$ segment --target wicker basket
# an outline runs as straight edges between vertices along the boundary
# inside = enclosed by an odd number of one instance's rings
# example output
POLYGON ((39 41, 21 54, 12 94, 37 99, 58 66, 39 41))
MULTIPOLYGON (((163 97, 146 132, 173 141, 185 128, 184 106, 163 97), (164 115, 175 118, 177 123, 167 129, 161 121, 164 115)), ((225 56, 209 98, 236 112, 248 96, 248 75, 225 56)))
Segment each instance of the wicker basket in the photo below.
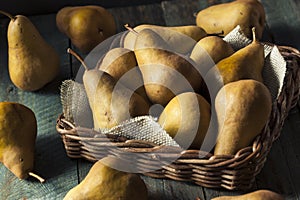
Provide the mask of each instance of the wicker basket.
POLYGON ((292 47, 282 46, 277 46, 287 63, 287 70, 282 91, 277 101, 273 103, 272 113, 267 124, 260 135, 258 135, 251 146, 242 149, 234 155, 216 156, 206 152, 201 152, 198 150, 182 150, 178 148, 170 147, 164 147, 162 152, 158 150, 163 147, 145 141, 127 140, 126 138, 109 135, 98 138, 93 138, 91 134, 83 134, 94 130, 74 126, 72 122, 66 120, 63 115, 59 116, 56 127, 62 138, 67 155, 71 158, 83 158, 93 162, 98 160, 94 157, 100 158, 108 155, 112 155, 126 159, 126 152, 135 152, 138 158, 137 168, 149 168, 159 162, 162 157, 172 158, 180 153, 180 157, 173 162, 155 171, 144 173, 148 176, 158 178, 169 178, 173 180, 192 182, 199 185, 210 188, 225 188, 229 190, 245 190, 251 188, 255 180, 255 176, 261 171, 273 142, 279 136, 285 120, 291 108, 297 104, 300 92, 300 52, 292 47), (151 156, 144 157, 141 152, 149 152, 151 156), (198 158, 202 154, 206 156, 198 158), (111 147, 120 147, 118 148, 109 148, 111 147))

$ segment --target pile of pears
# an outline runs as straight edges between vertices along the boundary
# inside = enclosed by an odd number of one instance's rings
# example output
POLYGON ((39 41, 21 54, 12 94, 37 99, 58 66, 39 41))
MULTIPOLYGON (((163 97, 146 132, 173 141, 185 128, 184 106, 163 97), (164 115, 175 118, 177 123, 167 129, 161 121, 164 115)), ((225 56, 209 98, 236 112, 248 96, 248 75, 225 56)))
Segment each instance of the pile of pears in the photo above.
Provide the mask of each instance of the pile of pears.
POLYGON ((237 0, 230 3, 219 4, 200 11, 197 16, 197 25, 192 25, 168 27, 149 24, 142 24, 132 28, 128 25, 124 26, 129 30, 123 33, 122 40, 119 46, 110 49, 101 58, 95 66, 86 66, 82 58, 72 50, 67 50, 78 58, 85 67, 83 81, 93 115, 94 129, 109 129, 133 117, 144 115, 152 115, 151 110, 152 106, 160 105, 162 109, 154 116, 163 129, 182 147, 192 149, 200 149, 206 137, 213 137, 218 134, 213 151, 214 155, 233 155, 243 148, 249 146, 254 139, 262 130, 266 124, 271 112, 272 100, 270 92, 263 82, 262 72, 264 65, 264 47, 259 41, 263 32, 265 16, 262 5, 256 0, 237 0), (234 50, 230 44, 222 39, 222 34, 226 34, 232 29, 239 24, 244 34, 253 41, 242 49, 234 50), (225 11, 233 6, 239 11, 233 24, 222 20, 220 9, 225 11), (216 19, 222 28, 214 29, 208 27, 214 27, 216 19), (200 23, 199 19, 205 19, 207 24, 200 23), (255 17, 248 13, 256 10, 255 17), (213 130, 209 128, 215 126, 213 130))

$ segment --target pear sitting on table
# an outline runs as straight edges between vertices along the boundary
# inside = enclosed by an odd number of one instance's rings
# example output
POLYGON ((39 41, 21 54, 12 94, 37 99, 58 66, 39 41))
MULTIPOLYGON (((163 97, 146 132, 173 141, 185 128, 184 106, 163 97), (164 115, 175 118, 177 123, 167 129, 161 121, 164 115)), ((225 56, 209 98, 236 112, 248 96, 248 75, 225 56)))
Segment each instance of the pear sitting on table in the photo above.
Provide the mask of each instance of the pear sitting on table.
POLYGON ((81 51, 86 53, 90 51, 103 41, 116 33, 116 26, 114 17, 108 10, 103 7, 95 5, 86 5, 84 6, 69 6, 65 7, 58 11, 56 18, 56 23, 59 30, 70 38, 72 43, 81 51))
POLYGON ((242 195, 234 196, 222 196, 211 199, 213 200, 284 200, 284 197, 281 195, 277 193, 270 190, 262 189, 260 190, 259 190, 247 193, 242 195))
POLYGON ((83 81, 93 116, 94 124, 94 129, 108 129, 113 127, 124 121, 136 116, 147 115, 149 111, 150 106, 143 97, 142 97, 133 91, 123 85, 120 81, 116 81, 112 76, 107 73, 97 69, 88 69, 84 62, 82 58, 72 50, 68 48, 68 52, 75 56, 82 64, 86 68, 83 77, 83 81))
POLYGON ((17 87, 22 90, 29 91, 35 91, 40 89, 55 78, 59 72, 60 64, 60 60, 59 56, 53 47, 48 44, 42 37, 36 28, 32 23, 26 16, 20 15, 13 16, 6 12, 0 11, 3 14, 9 17, 10 21, 7 32, 8 46, 8 66, 10 78, 13 84, 17 87))
MULTIPOLYGON (((111 165, 113 165, 119 162, 117 158, 109 157, 105 157, 95 163, 90 170, 87 175, 80 184, 73 188, 68 192, 64 198, 64 200, 144 200, 148 199, 148 193, 147 188, 144 182, 139 175, 125 172, 114 169, 111 165)), ((120 165, 124 165, 123 160, 122 163, 116 164, 120 165)))
POLYGON ((223 3, 211 6, 202 10, 197 13, 196 20, 196 24, 208 32, 223 32, 224 37, 230 32, 238 25, 240 25, 243 32, 247 37, 251 38, 251 28, 255 26, 257 30, 256 37, 259 39, 261 39, 265 25, 265 17, 266 19, 264 8, 261 2, 257 0, 237 0, 226 3, 223 3))
POLYGON ((32 172, 34 167, 34 155, 35 143, 37 132, 37 124, 35 116, 32 110, 22 104, 17 103, 13 102, 0 102, 0 161, 16 176, 20 179, 25 179, 31 176, 36 178, 42 182, 45 180, 32 172))

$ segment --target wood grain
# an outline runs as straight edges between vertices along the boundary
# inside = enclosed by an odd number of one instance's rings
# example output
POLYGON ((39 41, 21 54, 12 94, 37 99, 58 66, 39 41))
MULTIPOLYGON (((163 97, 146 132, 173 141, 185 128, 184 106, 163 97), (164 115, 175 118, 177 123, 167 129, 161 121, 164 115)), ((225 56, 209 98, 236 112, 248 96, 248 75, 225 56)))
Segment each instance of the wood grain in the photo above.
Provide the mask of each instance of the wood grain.
MULTIPOLYGON (((7 68, 7 49, 6 32, 8 19, 0 18, 0 101, 15 101, 25 104, 35 112, 38 120, 38 135, 36 143, 35 161, 35 172, 46 178, 46 182, 42 184, 31 178, 27 180, 19 180, 0 163, 0 199, 62 199, 69 190, 83 180, 93 163, 83 160, 73 160, 67 157, 61 140, 55 129, 56 118, 62 111, 59 93, 59 86, 64 79, 75 78, 80 66, 79 62, 66 53, 66 49, 71 46, 73 48, 68 38, 57 30, 55 23, 55 13, 49 14, 43 14, 30 17, 42 35, 59 53, 61 57, 61 73, 55 80, 38 92, 25 92, 16 88, 10 81, 7 68)), ((291 111, 280 136, 273 146, 263 169, 256 179, 256 186, 250 190, 262 189, 269 189, 282 194, 289 200, 300 199, 300 151, 299 147, 300 143, 299 135, 300 125, 300 106, 291 111)), ((118 32, 125 31, 123 26, 126 22, 133 26, 145 23, 173 26, 180 25, 195 24, 193 13, 212 5, 230 0, 173 0, 171 1, 155 1, 135 5, 136 1, 131 1, 132 5, 127 4, 117 5, 109 9, 116 19, 118 26, 118 32)), ((300 41, 299 37, 300 29, 300 3, 295 0, 265 0, 261 2, 265 7, 269 29, 269 33, 263 39, 270 40, 269 35, 273 36, 274 42, 300 48, 300 41)), ((232 191, 204 188, 194 184, 163 179, 156 179, 141 175, 147 186, 150 200, 167 199, 194 200, 198 197, 203 200, 209 200, 214 197, 226 195, 232 196, 244 193, 246 191, 232 191)), ((81 54, 84 58, 87 54, 81 54)))

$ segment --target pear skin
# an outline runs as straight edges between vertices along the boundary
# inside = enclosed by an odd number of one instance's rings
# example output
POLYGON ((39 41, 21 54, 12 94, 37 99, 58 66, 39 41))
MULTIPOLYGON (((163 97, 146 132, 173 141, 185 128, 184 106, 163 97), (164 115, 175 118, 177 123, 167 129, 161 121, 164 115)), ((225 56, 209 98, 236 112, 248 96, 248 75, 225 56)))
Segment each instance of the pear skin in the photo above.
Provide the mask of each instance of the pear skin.
POLYGON ((26 16, 20 15, 13 16, 2 11, 0 12, 5 15, 10 17, 10 22, 8 26, 7 34, 8 44, 8 66, 10 78, 13 84, 17 87, 22 90, 29 91, 35 91, 40 89, 55 78, 59 72, 60 68, 60 60, 59 56, 53 47, 48 44, 42 37, 39 32, 29 19, 26 16))
POLYGON ((16 176, 20 179, 24 179, 28 178, 34 167, 34 155, 35 143, 37 132, 37 124, 35 116, 31 109, 21 104, 12 102, 0 102, 0 161, 16 176))
POLYGON ((236 0, 231 2, 214 5, 199 11, 196 17, 196 24, 202 28, 209 33, 218 33, 223 32, 223 36, 227 35, 231 31, 238 25, 240 25, 242 31, 247 37, 251 38, 252 36, 251 30, 254 26, 257 30, 256 37, 261 40, 265 24, 265 12, 263 6, 259 1, 255 0, 236 0))
POLYGON ((263 82, 262 72, 264 65, 264 47, 260 42, 256 40, 255 33, 255 28, 252 29, 253 32, 254 40, 248 45, 232 54, 231 56, 225 58, 220 61, 213 67, 208 71, 204 78, 208 86, 212 96, 214 97, 219 89, 224 85, 228 84, 228 83, 244 79, 251 79, 263 82))
POLYGON ((119 82, 115 81, 115 79, 107 73, 103 72, 99 70, 90 70, 85 73, 83 78, 86 91, 92 91, 88 87, 94 83, 90 83, 90 73, 97 73, 100 75, 96 75, 99 77, 95 92, 91 93, 87 93, 90 103, 94 118, 94 127, 97 129, 108 129, 113 127, 126 120, 136 116, 147 115, 150 107, 146 100, 135 92, 124 86, 119 82))
POLYGON ((117 81, 121 81, 122 84, 142 96, 145 100, 149 101, 145 91, 143 80, 141 73, 136 60, 134 52, 128 49, 120 47, 118 47, 109 50, 105 55, 103 59, 99 60, 96 68, 109 74, 117 81))
POLYGON ((143 180, 136 174, 119 171, 106 165, 107 161, 106 160, 110 157, 105 157, 94 164, 86 176, 81 183, 73 188, 68 192, 64 198, 64 200, 113 200, 117 199, 128 200, 146 200, 148 195, 147 188, 143 180))
POLYGON ((191 53, 190 57, 197 65, 200 71, 202 76, 205 76, 208 71, 217 63, 221 60, 230 56, 234 53, 234 51, 230 44, 225 41, 221 38, 217 36, 207 36, 198 41, 196 45, 194 47, 191 53))
POLYGON ((135 55, 143 77, 145 89, 148 97, 152 103, 157 104, 165 105, 176 95, 183 92, 194 91, 198 91, 201 85, 202 77, 195 67, 184 57, 172 52, 168 51, 169 47, 160 35, 149 29, 145 29, 139 32, 135 45, 135 55))
POLYGON ((268 190, 264 189, 260 189, 262 190, 259 190, 247 193, 242 195, 234 196, 222 196, 211 199, 213 200, 284 200, 283 196, 275 192, 268 190))
POLYGON ((133 30, 128 32, 124 39, 124 47, 131 50, 134 50, 135 43, 139 32, 145 29, 149 29, 160 35, 165 42, 169 44, 171 49, 181 54, 186 54, 190 53, 192 49, 196 42, 207 35, 205 31, 200 27, 194 25, 178 26, 170 26, 172 27, 154 25, 150 24, 143 24, 135 27, 133 30))
POLYGON ((112 14, 106 9, 100 6, 92 5, 85 6, 71 6, 65 7, 58 11, 56 18, 56 23, 59 30, 70 38, 72 43, 82 52, 89 52, 101 42, 108 38, 116 33, 116 26, 114 18, 112 14))
POLYGON ((210 104, 200 95, 196 93, 192 92, 188 92, 179 94, 175 97, 167 104, 159 118, 158 122, 167 133, 173 138, 183 147, 187 148, 187 147, 191 148, 200 149, 206 135, 209 126, 211 114, 210 108, 210 104))
POLYGON ((264 84, 255 80, 248 79, 250 80, 242 80, 229 83, 220 89, 216 97, 215 106, 218 122, 218 136, 214 152, 215 155, 232 155, 241 149, 250 145, 258 134, 260 134, 263 128, 268 121, 272 108, 272 100, 270 92, 264 84))

